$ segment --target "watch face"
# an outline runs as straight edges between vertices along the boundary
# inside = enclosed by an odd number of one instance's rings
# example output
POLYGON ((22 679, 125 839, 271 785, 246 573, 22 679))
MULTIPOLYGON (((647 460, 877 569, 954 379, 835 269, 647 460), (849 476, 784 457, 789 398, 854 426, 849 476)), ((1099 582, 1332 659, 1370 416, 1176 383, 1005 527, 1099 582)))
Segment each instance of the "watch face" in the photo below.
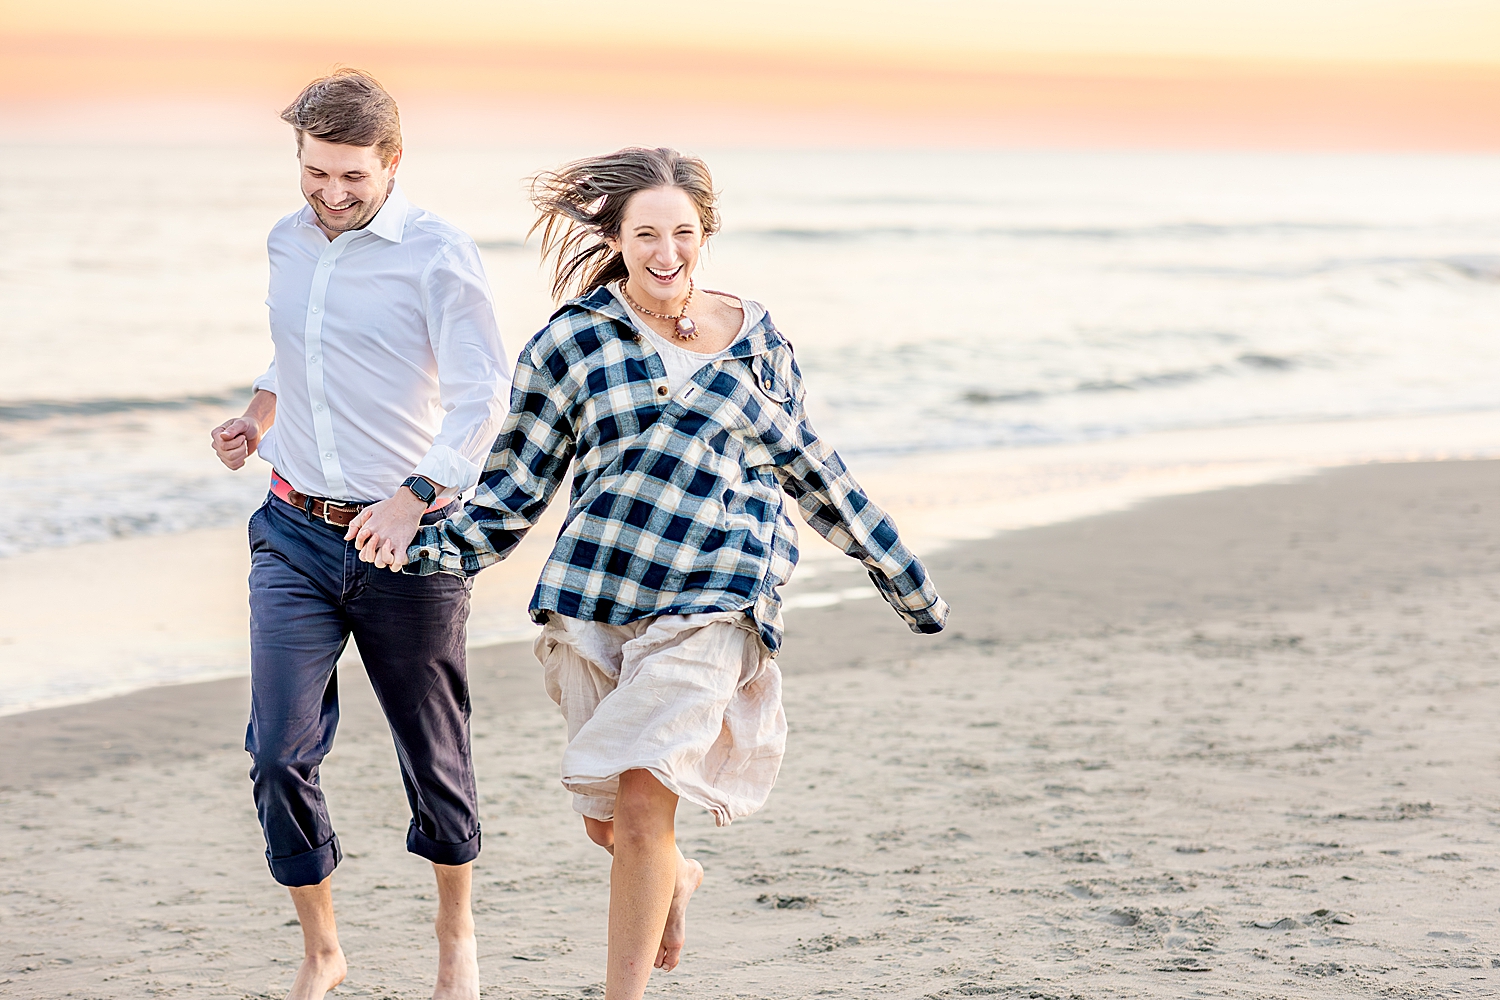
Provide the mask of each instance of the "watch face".
POLYGON ((430 504, 436 496, 436 491, 431 483, 421 478, 413 477, 404 484, 421 500, 430 504))

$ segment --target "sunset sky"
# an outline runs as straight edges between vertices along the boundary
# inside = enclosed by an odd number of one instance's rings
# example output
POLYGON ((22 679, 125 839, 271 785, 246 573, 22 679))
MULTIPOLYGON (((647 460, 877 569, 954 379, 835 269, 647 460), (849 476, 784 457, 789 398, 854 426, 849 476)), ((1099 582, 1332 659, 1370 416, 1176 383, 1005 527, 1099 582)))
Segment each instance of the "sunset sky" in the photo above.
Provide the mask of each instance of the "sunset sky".
POLYGON ((334 9, 282 0, 29 3, 0 1, 0 116, 19 136, 118 128, 119 107, 218 107, 220 133, 252 128, 308 78, 339 62, 369 68, 398 94, 412 128, 453 135, 479 120, 537 132, 608 134, 629 117, 629 130, 781 142, 998 145, 1176 145, 1222 147, 1500 149, 1500 4, 1493 0, 955 0, 767 0, 655 5, 446 0, 417 4, 374 0, 334 9))

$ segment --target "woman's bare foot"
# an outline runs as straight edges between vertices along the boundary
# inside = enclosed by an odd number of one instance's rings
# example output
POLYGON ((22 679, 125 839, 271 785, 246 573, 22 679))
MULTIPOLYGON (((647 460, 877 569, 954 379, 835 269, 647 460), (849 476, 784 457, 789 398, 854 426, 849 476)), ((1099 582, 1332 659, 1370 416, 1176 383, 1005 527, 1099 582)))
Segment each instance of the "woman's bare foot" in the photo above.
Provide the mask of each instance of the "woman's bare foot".
POLYGON ((466 936, 458 935, 439 939, 439 968, 432 1000, 479 1000, 480 994, 479 973, 477 961, 477 946, 475 937, 471 933, 466 936))
POLYGON ((308 954, 299 968, 291 990, 287 1000, 322 1000, 327 992, 340 984, 347 974, 347 963, 341 949, 332 952, 308 954))
POLYGON ((683 858, 679 853, 679 870, 660 946, 654 966, 665 971, 671 971, 679 964, 686 937, 686 911, 691 896, 701 884, 704 874, 701 864, 695 860, 683 858))

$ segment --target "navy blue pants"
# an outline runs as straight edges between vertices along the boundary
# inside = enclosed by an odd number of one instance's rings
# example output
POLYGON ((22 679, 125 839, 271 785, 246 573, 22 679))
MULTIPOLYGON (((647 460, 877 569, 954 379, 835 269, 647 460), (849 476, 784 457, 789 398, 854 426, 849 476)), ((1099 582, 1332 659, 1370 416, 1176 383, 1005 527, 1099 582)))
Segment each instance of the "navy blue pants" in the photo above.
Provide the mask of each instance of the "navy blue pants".
MULTIPOLYGON (((245 748, 254 757, 250 775, 272 875, 284 886, 315 885, 328 876, 342 858, 319 783, 319 764, 331 749, 338 720, 336 661, 352 635, 391 730, 412 815, 407 850, 441 865, 459 865, 475 859, 480 849, 480 830, 469 734, 470 703, 465 662, 465 627, 469 609, 469 581, 444 573, 425 577, 397 574, 361 561, 353 544, 342 539, 345 530, 314 520, 272 495, 249 521, 252 703, 245 748)), ((423 518, 428 523, 444 516, 437 511, 423 518)))

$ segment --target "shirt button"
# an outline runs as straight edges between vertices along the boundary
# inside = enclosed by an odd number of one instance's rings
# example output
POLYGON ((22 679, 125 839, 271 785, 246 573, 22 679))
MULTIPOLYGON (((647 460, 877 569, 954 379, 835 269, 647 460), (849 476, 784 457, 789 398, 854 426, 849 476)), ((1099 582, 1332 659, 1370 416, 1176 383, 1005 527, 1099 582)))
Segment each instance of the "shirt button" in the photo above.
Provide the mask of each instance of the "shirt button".
POLYGON ((668 388, 665 386, 659 386, 656 393, 660 396, 666 396, 668 393, 668 388))
POLYGON ((330 266, 330 263, 327 261, 323 261, 321 265, 322 267, 326 268, 330 266))
POLYGON ((313 363, 319 363, 319 356, 313 354, 309 360, 313 363))
POLYGON ((316 314, 320 312, 319 307, 315 306, 313 306, 311 310, 314 314, 316 314))
POLYGON ((317 412, 321 412, 324 410, 324 406, 322 404, 318 404, 314 407, 317 412))
POLYGON ((772 389, 774 384, 772 378, 766 378, 763 382, 764 387, 769 390, 772 389))
POLYGON ((325 452, 324 458, 325 457, 330 459, 334 456, 332 452, 325 452))

